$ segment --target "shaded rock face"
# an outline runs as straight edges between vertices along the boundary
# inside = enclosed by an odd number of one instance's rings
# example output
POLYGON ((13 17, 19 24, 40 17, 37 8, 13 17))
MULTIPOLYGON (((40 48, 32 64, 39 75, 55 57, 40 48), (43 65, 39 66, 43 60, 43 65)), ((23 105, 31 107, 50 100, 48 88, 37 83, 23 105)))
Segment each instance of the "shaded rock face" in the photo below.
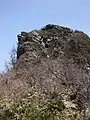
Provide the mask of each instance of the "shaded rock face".
POLYGON ((54 91, 58 89, 62 91, 63 91, 63 88, 66 88, 72 92, 72 95, 70 92, 70 97, 73 102, 73 100, 76 102, 80 105, 86 105, 90 106, 90 38, 84 33, 80 31, 73 31, 73 30, 66 27, 62 27, 57 25, 53 25, 49 24, 40 30, 34 30, 28 33, 24 32, 21 32, 21 33, 18 37, 17 60, 17 67, 20 72, 22 71, 23 80, 27 79, 26 80, 27 82, 30 86, 34 86, 36 85, 40 87, 44 90, 48 89, 48 93, 52 93, 52 91, 54 91))

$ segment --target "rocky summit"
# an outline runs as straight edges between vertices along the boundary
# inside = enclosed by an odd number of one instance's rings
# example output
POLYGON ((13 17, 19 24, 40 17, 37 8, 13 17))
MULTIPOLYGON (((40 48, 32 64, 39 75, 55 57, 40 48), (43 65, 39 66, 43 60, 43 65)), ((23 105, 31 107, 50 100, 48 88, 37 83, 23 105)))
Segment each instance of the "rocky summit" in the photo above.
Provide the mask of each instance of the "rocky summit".
POLYGON ((71 100, 82 106, 90 106, 90 39, 88 35, 83 32, 75 30, 75 31, 69 28, 56 25, 49 24, 39 30, 34 30, 30 32, 21 32, 18 36, 17 59, 16 69, 22 74, 23 81, 26 80, 26 83, 30 85, 31 86, 36 86, 42 89, 42 91, 46 92, 46 94, 51 94, 53 93, 52 97, 55 97, 53 92, 58 91, 58 90, 62 92, 62 94, 69 95, 71 100))
POLYGON ((37 92, 38 94, 38 98, 36 98, 36 101, 43 99, 43 101, 48 99, 51 100, 56 99, 54 100, 60 99, 58 100, 62 99, 66 106, 67 107, 71 107, 76 108, 76 106, 81 109, 88 107, 90 107, 90 38, 88 35, 81 31, 75 30, 69 29, 71 28, 64 27, 57 25, 49 24, 39 30, 34 30, 30 32, 26 32, 22 31, 21 34, 17 35, 18 40, 17 49, 17 55, 16 62, 14 66, 11 70, 0 77, 0 98, 7 98, 8 96, 11 98, 16 97, 17 98, 24 93, 29 90, 34 89, 30 95, 32 96, 33 94, 33 101, 36 94, 37 92))

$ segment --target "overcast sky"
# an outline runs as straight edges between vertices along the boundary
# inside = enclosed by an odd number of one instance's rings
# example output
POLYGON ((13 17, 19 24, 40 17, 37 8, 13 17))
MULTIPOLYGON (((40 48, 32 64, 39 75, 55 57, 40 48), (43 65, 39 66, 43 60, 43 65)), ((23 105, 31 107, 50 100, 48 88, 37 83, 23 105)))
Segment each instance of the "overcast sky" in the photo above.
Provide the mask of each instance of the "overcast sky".
POLYGON ((69 27, 75 29, 81 30, 85 32, 89 35, 90 35, 90 0, 0 0, 0 70, 4 70, 5 59, 6 60, 7 60, 9 56, 9 54, 14 44, 16 47, 17 37, 16 37, 22 30, 25 31, 30 31, 34 29, 39 29, 45 25, 50 23, 55 24, 57 24, 69 27))

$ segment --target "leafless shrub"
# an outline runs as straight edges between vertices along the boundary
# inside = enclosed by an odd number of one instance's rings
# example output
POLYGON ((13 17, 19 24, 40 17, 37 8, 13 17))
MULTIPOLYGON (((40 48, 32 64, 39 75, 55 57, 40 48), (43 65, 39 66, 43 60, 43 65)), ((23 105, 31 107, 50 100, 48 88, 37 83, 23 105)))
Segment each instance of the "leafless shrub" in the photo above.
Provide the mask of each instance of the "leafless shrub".
POLYGON ((11 69, 15 67, 17 59, 17 52, 15 47, 13 45, 13 47, 10 53, 10 57, 9 61, 6 61, 5 63, 5 67, 7 72, 11 70, 11 69))

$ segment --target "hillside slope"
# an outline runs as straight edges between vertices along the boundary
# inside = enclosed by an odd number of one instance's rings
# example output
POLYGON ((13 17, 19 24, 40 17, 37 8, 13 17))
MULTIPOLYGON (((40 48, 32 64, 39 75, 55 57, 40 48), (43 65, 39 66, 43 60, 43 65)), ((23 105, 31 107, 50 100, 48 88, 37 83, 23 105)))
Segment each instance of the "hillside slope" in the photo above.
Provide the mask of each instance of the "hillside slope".
POLYGON ((21 74, 21 71, 24 79, 25 75, 27 75, 26 81, 30 86, 35 86, 36 84, 44 90, 48 89, 48 93, 56 90, 57 89, 61 90, 61 88, 64 88, 69 89, 71 90, 74 97, 71 99, 76 99, 76 101, 77 101, 84 104, 87 102, 89 106, 90 97, 89 99, 90 93, 89 87, 90 83, 89 81, 90 79, 90 38, 84 33, 80 31, 74 31, 68 28, 59 26, 57 25, 50 25, 50 24, 39 30, 34 30, 28 33, 24 32, 21 32, 21 35, 18 35, 18 42, 17 59, 17 63, 16 67, 20 72, 21 74))
POLYGON ((3 76, 0 82, 1 96, 14 96, 22 94, 26 91, 31 88, 45 95, 44 97, 50 99, 57 99, 62 97, 64 99, 72 101, 73 103, 77 105, 79 109, 83 109, 89 107, 90 107, 90 40, 89 36, 82 32, 77 30, 73 31, 72 29, 65 27, 60 27, 62 26, 48 24, 43 28, 39 30, 34 30, 30 32, 20 32, 22 33, 17 36, 18 37, 17 56, 17 60, 16 64, 12 70, 10 72, 3 76))

